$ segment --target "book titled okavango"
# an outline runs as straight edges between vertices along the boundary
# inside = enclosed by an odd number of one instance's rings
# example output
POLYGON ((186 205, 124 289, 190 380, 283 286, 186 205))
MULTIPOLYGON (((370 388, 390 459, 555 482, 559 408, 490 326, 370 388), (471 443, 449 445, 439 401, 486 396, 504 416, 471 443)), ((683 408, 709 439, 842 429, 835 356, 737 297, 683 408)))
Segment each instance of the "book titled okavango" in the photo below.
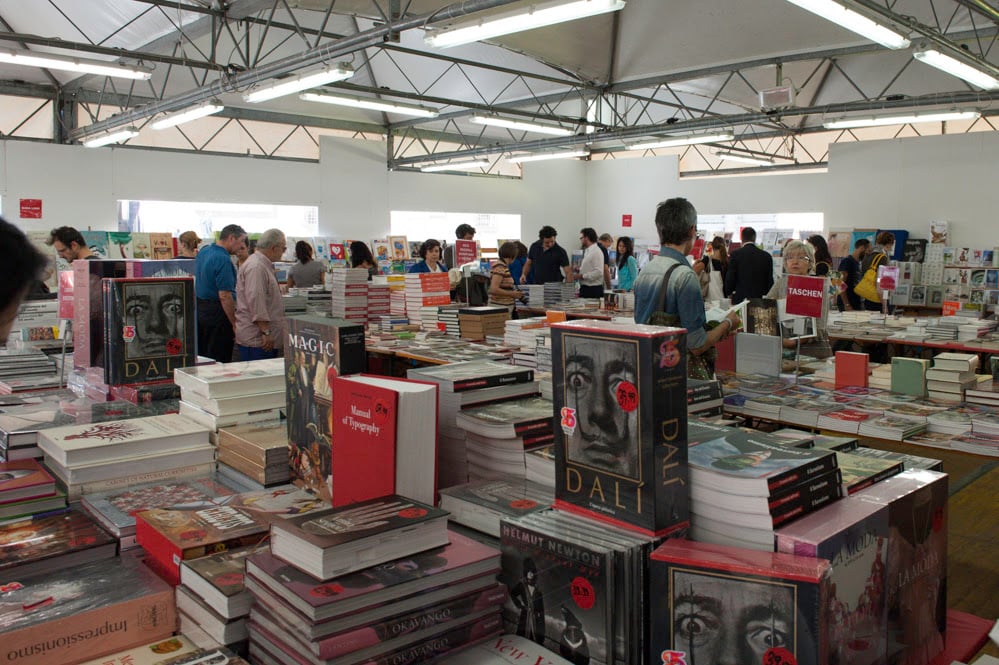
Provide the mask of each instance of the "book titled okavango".
POLYGON ((647 533, 665 534, 689 523, 687 476, 687 412, 685 334, 684 329, 586 320, 552 325, 556 476, 556 505, 566 510, 578 512, 647 533))

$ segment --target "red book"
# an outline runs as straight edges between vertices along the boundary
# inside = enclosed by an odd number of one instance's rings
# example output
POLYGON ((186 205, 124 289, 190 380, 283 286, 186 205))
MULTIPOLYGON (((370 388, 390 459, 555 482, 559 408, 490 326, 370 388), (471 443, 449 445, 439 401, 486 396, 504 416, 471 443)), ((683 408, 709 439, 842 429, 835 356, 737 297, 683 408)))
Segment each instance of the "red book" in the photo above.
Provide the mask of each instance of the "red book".
POLYGON ((25 459, 0 463, 0 504, 17 501, 55 495, 55 482, 52 476, 34 459, 25 459))
POLYGON ((835 355, 835 388, 838 389, 849 386, 856 386, 867 387, 869 378, 869 355, 865 353, 860 353, 844 351, 837 351, 835 355))

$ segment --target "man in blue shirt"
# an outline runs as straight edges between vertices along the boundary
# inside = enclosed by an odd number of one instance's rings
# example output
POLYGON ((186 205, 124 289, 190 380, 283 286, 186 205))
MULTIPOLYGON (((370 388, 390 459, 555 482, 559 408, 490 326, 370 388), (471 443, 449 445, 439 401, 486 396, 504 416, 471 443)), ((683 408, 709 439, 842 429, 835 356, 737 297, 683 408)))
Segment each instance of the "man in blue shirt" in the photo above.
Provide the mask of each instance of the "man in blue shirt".
POLYGON ((198 353, 224 363, 231 362, 234 347, 236 271, 230 257, 246 246, 247 234, 241 226, 232 224, 223 228, 217 242, 201 250, 196 257, 196 278, 195 282, 198 308, 198 353))
POLYGON ((562 282, 565 278, 562 268, 567 268, 570 264, 566 251, 556 243, 557 231, 553 227, 546 225, 539 230, 539 239, 533 243, 530 247, 520 280, 520 283, 544 284, 550 282, 562 282))

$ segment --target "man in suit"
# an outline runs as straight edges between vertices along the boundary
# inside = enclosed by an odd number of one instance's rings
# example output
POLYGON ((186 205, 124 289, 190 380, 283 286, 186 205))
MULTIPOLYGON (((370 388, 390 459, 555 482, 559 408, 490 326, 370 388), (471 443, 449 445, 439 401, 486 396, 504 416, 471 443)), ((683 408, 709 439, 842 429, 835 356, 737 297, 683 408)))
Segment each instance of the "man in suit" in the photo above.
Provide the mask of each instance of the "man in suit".
POLYGON ((773 261, 770 254, 756 246, 756 231, 751 227, 744 227, 741 232, 742 246, 731 254, 724 286, 724 294, 731 299, 733 306, 747 299, 763 297, 773 286, 773 261))

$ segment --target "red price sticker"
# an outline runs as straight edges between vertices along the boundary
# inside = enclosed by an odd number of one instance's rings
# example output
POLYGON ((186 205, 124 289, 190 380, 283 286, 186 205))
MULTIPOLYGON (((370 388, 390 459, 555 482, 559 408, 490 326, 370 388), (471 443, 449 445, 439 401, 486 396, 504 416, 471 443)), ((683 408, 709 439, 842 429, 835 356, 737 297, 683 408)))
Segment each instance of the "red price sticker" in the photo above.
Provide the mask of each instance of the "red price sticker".
POLYGON ((797 665, 797 661, 794 655, 787 649, 783 647, 775 647, 765 651, 762 661, 762 665, 797 665))
POLYGON ((577 577, 570 583, 570 592, 573 599, 577 606, 584 610, 588 610, 592 608, 595 602, 595 593, 592 584, 586 579, 581 577, 577 577))
POLYGON ((510 502, 509 506, 514 509, 519 510, 529 510, 534 508, 538 505, 535 501, 527 499, 522 499, 510 502))
POLYGON ((398 515, 403 518, 414 519, 422 517, 427 514, 427 510, 422 508, 416 507, 411 507, 402 510, 398 512, 398 515))
POLYGON ((630 382, 626 381, 622 381, 618 386, 616 392, 616 399, 619 405, 624 411, 629 412, 635 411, 638 406, 638 392, 636 386, 630 382))
POLYGON ((167 353, 171 355, 175 355, 179 354, 182 350, 182 341, 178 338, 169 338, 166 343, 166 349, 167 353))
POLYGON ((576 417, 576 410, 570 407, 562 407, 561 412, 561 427, 566 434, 572 435, 574 432, 577 424, 576 417))
POLYGON ((320 597, 331 597, 342 593, 345 589, 339 584, 324 584, 312 588, 309 592, 311 596, 320 597))

